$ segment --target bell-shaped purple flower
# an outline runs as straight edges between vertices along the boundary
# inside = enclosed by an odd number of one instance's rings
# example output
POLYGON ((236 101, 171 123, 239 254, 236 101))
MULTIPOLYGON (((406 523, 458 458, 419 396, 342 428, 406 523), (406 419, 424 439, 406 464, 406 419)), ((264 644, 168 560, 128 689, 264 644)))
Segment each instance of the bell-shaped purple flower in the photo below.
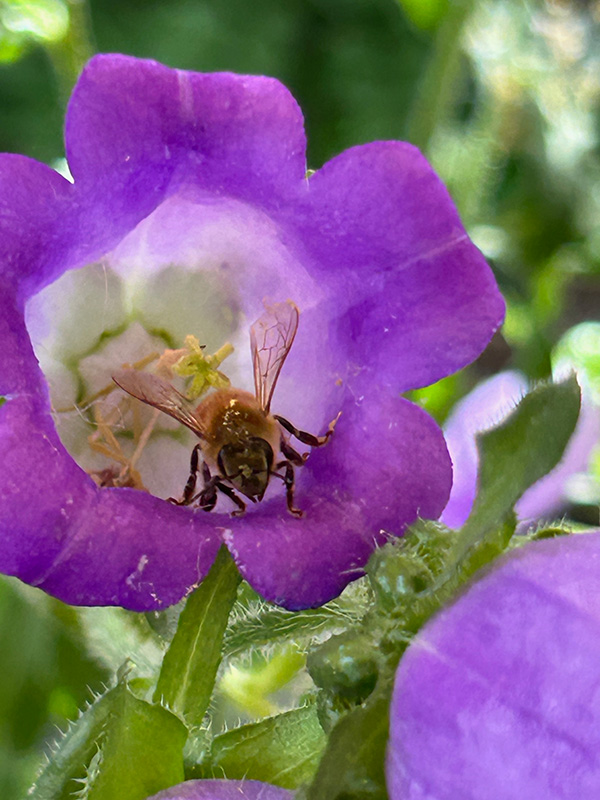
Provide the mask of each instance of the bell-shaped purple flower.
POLYGON ((249 780, 245 781, 229 780, 194 780, 185 782, 154 795, 147 800, 292 800, 293 793, 285 789, 257 781, 249 780))
POLYGON ((480 353, 502 320, 504 306, 487 263, 467 237, 448 194, 419 151, 404 142, 379 142, 350 149, 307 177, 302 113, 288 91, 274 79, 226 74, 194 74, 120 55, 103 55, 90 61, 74 90, 66 119, 66 152, 74 184, 42 164, 13 154, 0 157, 0 392, 8 398, 0 410, 0 569, 75 604, 119 604, 139 611, 173 604, 204 578, 222 541, 229 547, 244 577, 266 598, 290 608, 312 607, 333 598, 359 573, 375 546, 390 535, 398 535, 418 516, 437 518, 447 501, 452 472, 442 433, 429 416, 399 394, 431 383, 466 365, 480 353), (222 496, 211 514, 163 502, 184 487, 194 439, 162 417, 138 464, 148 493, 125 487, 100 488, 90 475, 108 467, 89 452, 93 402, 122 364, 143 358, 153 348, 177 347, 191 333, 212 353, 229 341, 236 352, 222 367, 236 387, 253 390, 248 329, 261 314, 265 297, 281 302, 290 299, 301 309, 299 331, 276 388, 272 409, 301 429, 322 434, 339 411, 343 412, 329 445, 314 450, 303 467, 296 468, 296 503, 305 513, 301 520, 288 514, 282 481, 272 480, 263 502, 232 519, 230 501, 222 496))
POLYGON ((393 694, 387 764, 387 777, 390 800, 463 800, 467 798, 492 798, 496 800, 562 800, 567 797, 594 800, 600 795, 600 637, 600 531, 533 542, 499 561, 487 575, 471 585, 455 603, 439 612, 414 639, 400 662, 393 694))

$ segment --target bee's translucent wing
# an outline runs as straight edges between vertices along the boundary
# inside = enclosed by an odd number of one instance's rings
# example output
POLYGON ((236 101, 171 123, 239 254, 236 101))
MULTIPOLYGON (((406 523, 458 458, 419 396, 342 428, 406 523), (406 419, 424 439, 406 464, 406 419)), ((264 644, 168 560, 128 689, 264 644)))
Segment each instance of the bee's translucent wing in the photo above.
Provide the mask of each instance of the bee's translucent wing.
POLYGON ((192 430, 197 436, 202 437, 203 433, 202 425, 197 416, 193 405, 168 382, 155 375, 138 371, 134 369, 126 369, 116 372, 112 377, 115 383, 127 393, 147 404, 156 408, 172 417, 192 430))
POLYGON ((267 306, 264 314, 251 326, 250 333, 254 373, 255 393, 261 407, 265 412, 269 411, 272 397, 280 371, 294 340, 298 326, 299 314, 297 306, 292 302, 288 301, 267 306))

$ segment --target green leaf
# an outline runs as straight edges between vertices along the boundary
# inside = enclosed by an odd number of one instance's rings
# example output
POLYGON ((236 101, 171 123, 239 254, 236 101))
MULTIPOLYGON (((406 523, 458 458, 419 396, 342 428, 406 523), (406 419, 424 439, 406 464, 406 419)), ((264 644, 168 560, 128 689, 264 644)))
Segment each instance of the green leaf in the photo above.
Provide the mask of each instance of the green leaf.
POLYGON ((48 761, 31 788, 28 795, 35 800, 59 800, 70 795, 69 789, 74 790, 76 786, 68 784, 84 775, 86 766, 96 751, 98 741, 110 712, 115 690, 114 689, 99 698, 84 711, 78 719, 70 724, 67 730, 52 747, 48 761))
POLYGON ((471 549, 484 546, 487 535, 496 536, 498 531, 508 519, 515 503, 531 485, 548 473, 557 465, 576 426, 580 404, 580 391, 576 378, 572 377, 561 383, 540 385, 525 396, 514 411, 502 424, 478 436, 479 464, 478 491, 472 511, 457 538, 454 553, 457 561, 465 558, 471 549))
POLYGON ((202 765, 200 770, 192 771, 193 777, 225 777, 233 779, 252 779, 274 784, 285 788, 294 789, 312 779, 326 742, 326 737, 319 723, 315 705, 311 704, 250 724, 229 731, 215 738, 212 745, 209 765, 202 765))
POLYGON ((93 760, 88 776, 87 800, 113 800, 124 797, 128 800, 142 800, 165 788, 184 780, 183 750, 187 737, 187 730, 181 721, 167 710, 159 705, 152 705, 134 696, 125 684, 121 684, 112 693, 109 716, 105 723, 101 738, 101 748, 97 758, 93 760))
POLYGON ((332 729, 316 775, 306 794, 308 800, 386 800, 384 768, 385 751, 388 735, 389 707, 393 682, 393 672, 381 677, 375 690, 364 704, 346 714, 332 729))
POLYGON ((122 683, 99 698, 75 721, 53 747, 47 764, 29 791, 29 796, 36 800, 66 800, 77 789, 75 781, 86 783, 86 800, 113 800, 118 797, 126 797, 130 800, 143 800, 148 796, 183 780, 183 748, 187 738, 187 731, 182 722, 164 708, 146 703, 133 695, 126 684, 122 683))
POLYGON ((180 616, 176 633, 164 658, 155 693, 154 698, 181 715, 191 727, 201 725, 213 691, 216 675, 222 656, 222 644, 229 614, 235 600, 240 579, 237 569, 226 548, 222 547, 207 577, 188 599, 180 616))

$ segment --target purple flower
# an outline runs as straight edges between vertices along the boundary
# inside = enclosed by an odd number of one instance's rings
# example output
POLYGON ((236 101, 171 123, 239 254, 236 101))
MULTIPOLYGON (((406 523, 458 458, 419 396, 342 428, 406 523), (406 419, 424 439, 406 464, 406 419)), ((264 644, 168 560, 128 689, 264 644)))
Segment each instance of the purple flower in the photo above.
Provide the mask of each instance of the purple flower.
MULTIPOLYGON (((464 523, 470 512, 476 493, 478 458, 476 443, 476 434, 500 423, 513 409, 528 390, 527 380, 520 372, 507 371, 498 374, 481 383, 455 406, 444 427, 444 433, 453 465, 453 483, 449 501, 441 517, 442 521, 450 527, 458 528, 464 523)), ((565 502, 568 481, 574 474, 586 471, 592 452, 600 438, 600 416, 598 407, 584 381, 581 412, 577 426, 560 462, 554 470, 527 490, 517 503, 515 508, 518 518, 525 524, 551 518, 560 511, 565 502)))
POLYGON ((178 785, 152 796, 149 800, 292 800, 294 794, 287 790, 261 782, 250 780, 245 781, 223 780, 192 780, 178 785))
POLYGON ((345 151, 307 179, 302 118, 297 104, 281 84, 270 78, 183 72, 121 55, 104 55, 90 61, 74 90, 66 119, 66 150, 74 185, 43 164, 12 154, 1 158, 0 392, 10 398, 0 410, 3 459, 0 468, 0 569, 75 604, 118 604, 138 610, 172 605, 204 577, 224 540, 246 578, 265 598, 293 609, 318 605, 337 595, 359 572, 375 546, 390 534, 399 535, 417 515, 437 518, 447 501, 452 472, 442 434, 430 417, 398 394, 431 383, 469 363, 483 348, 502 319, 504 307, 489 267, 466 235, 446 190, 416 148, 401 142, 378 142, 345 151), (129 488, 99 488, 88 473, 99 469, 86 444, 92 427, 81 406, 125 361, 134 362, 159 342, 179 344, 192 333, 213 353, 228 340, 236 351, 222 367, 237 387, 252 389, 248 328, 260 316, 264 297, 294 301, 301 310, 299 331, 275 392, 273 409, 302 429, 321 434, 339 411, 343 411, 332 440, 296 471, 296 502, 305 516, 296 520, 287 512, 283 487, 273 479, 264 501, 239 518, 231 518, 229 501, 221 496, 215 513, 174 506, 159 498, 182 493, 194 437, 184 442, 166 417, 158 422, 160 435, 145 450, 144 482, 156 496, 129 488), (79 402, 78 412, 51 415, 48 388, 54 409, 79 402))
POLYGON ((600 531, 533 542, 504 558, 484 577, 473 584, 453 605, 441 611, 417 636, 399 663, 392 702, 387 777, 390 800, 463 800, 467 798, 492 798, 496 800, 558 800, 564 798, 596 799, 600 794, 600 637, 600 531))

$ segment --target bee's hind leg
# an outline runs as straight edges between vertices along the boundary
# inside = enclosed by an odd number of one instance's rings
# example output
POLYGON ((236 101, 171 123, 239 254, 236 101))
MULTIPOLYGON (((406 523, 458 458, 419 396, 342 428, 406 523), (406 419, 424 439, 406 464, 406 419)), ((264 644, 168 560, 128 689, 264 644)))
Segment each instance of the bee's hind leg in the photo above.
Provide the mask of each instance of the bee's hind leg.
MULTIPOLYGON (((172 497, 168 498, 168 502, 178 505, 190 505, 198 496, 194 494, 196 489, 199 458, 199 452, 202 445, 198 444, 193 448, 190 460, 190 472, 183 493, 181 500, 172 497)), ((206 465, 203 465, 203 471, 204 469, 206 465)), ((210 472, 208 476, 210 480, 210 472)), ((206 485, 206 476, 205 483, 206 485)))
MULTIPOLYGON (((274 415, 275 419, 279 422, 282 427, 302 443, 314 448, 322 446, 327 443, 333 433, 340 414, 338 414, 336 418, 329 424, 328 429, 324 435, 318 436, 298 429, 282 416, 274 415)), ((288 457, 282 448, 282 452, 288 457)), ((298 455, 290 448, 291 451, 298 455)))

